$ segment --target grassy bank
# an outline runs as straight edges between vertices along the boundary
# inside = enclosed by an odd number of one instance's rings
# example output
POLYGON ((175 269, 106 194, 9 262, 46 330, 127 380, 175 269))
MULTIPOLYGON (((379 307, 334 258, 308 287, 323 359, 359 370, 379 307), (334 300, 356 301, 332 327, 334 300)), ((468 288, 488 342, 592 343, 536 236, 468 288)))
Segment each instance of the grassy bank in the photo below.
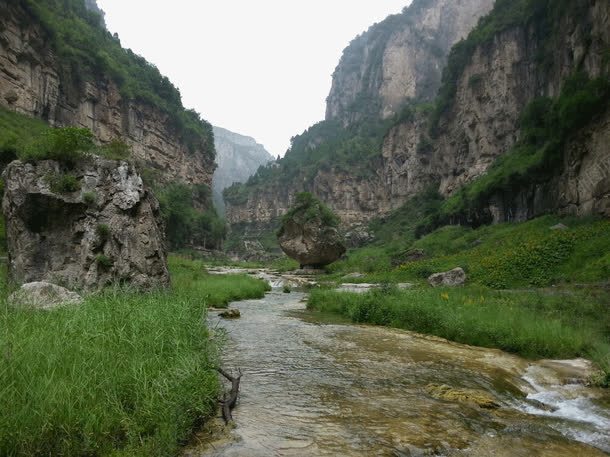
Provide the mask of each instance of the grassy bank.
POLYGON ((401 291, 388 287, 365 294, 344 293, 327 290, 313 291, 309 299, 308 308, 319 311, 336 313, 349 318, 354 322, 388 326, 434 335, 463 343, 485 347, 497 348, 531 358, 558 358, 587 357, 595 361, 606 373, 604 383, 610 382, 610 314, 608 308, 610 293, 601 289, 581 290, 562 290, 498 291, 476 286, 470 286, 465 288, 441 290, 429 288, 401 291))
POLYGON ((206 306, 222 306, 234 299, 261 297, 267 285, 247 276, 221 277, 204 274, 198 263, 172 257, 170 264, 173 280, 173 290, 144 294, 118 290, 108 290, 87 298, 84 306, 48 312, 22 311, 6 307, 6 285, 2 287, 0 317, 4 331, 0 335, 0 455, 53 455, 76 456, 126 455, 161 456, 174 455, 200 421, 214 411, 219 387, 216 372, 216 348, 209 340, 205 324, 206 306))
POLYGON ((521 287, 541 287, 561 283, 586 283, 606 281, 610 276, 610 221, 595 219, 560 218, 553 216, 546 216, 523 223, 507 223, 474 229, 461 226, 446 226, 418 240, 407 238, 402 245, 399 240, 383 240, 378 244, 350 252, 346 259, 331 266, 329 271, 338 275, 356 271, 369 274, 360 281, 368 282, 386 282, 424 281, 430 274, 449 270, 459 266, 466 270, 470 282, 497 289, 521 287), (553 226, 560 223, 566 226, 566 230, 551 230, 553 226), (411 261, 408 255, 418 251, 421 258, 411 261))

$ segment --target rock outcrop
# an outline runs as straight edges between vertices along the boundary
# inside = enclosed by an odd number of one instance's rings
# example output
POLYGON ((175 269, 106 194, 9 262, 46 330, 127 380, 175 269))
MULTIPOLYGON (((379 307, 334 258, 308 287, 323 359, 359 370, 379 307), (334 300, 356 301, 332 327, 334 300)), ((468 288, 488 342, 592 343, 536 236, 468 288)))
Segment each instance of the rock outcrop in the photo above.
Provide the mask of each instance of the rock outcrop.
POLYGON ((346 251, 343 239, 337 228, 338 222, 336 218, 325 205, 310 194, 302 193, 297 196, 296 204, 283 219, 278 235, 279 244, 284 253, 299 262, 302 268, 309 268, 316 269, 329 264, 339 259, 346 251))
MULTIPOLYGON (((179 181, 189 184, 201 184, 211 187, 214 168, 214 147, 211 134, 186 143, 184 134, 177 129, 171 115, 158 107, 138 99, 127 98, 111 75, 102 73, 90 76, 81 68, 79 75, 80 81, 75 81, 74 75, 66 71, 67 63, 63 61, 51 44, 55 42, 38 18, 34 16, 23 1, 12 2, 0 1, 0 105, 16 112, 43 119, 53 126, 76 126, 90 129, 100 143, 107 143, 118 138, 132 146, 134 158, 141 162, 160 183, 179 181)), ((88 0, 87 7, 96 10, 95 2, 88 0)))
POLYGON ((113 283, 127 283, 141 290, 169 285, 163 229, 157 200, 144 186, 141 178, 131 163, 91 158, 69 169, 54 161, 42 161, 35 164, 13 161, 4 172, 5 190, 2 208, 5 216, 9 259, 9 275, 19 284, 44 281, 79 289, 95 289, 113 283), (68 181, 70 186, 61 186, 68 181))
POLYGON ((431 275, 428 279, 429 284, 434 287, 455 287, 460 286, 465 284, 467 278, 465 271, 459 267, 449 271, 435 274, 431 275))
POLYGON ((241 135, 219 127, 214 126, 214 136, 216 152, 216 161, 218 166, 213 177, 213 187, 215 206, 222 211, 224 211, 224 202, 222 196, 222 191, 234 183, 243 183, 259 169, 259 167, 265 165, 274 159, 264 146, 256 142, 253 138, 241 135))
POLYGON ((8 301, 9 305, 13 307, 36 309, 49 310, 68 305, 80 305, 83 301, 82 297, 76 293, 57 285, 46 282, 34 282, 22 285, 21 288, 9 296, 8 301))

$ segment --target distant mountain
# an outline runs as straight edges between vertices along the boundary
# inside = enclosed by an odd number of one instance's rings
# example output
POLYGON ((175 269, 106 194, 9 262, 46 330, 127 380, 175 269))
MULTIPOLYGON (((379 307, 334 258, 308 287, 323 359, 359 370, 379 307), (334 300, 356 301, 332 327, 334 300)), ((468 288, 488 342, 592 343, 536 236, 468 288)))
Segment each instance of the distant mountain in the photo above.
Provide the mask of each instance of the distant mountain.
POLYGON ((213 186, 214 200, 216 207, 220 212, 224 213, 224 202, 222 196, 222 191, 234 183, 242 183, 248 180, 249 177, 256 173, 259 167, 266 164, 275 158, 260 144, 253 138, 235 133, 220 127, 214 127, 214 133, 218 167, 215 172, 213 179, 213 186))

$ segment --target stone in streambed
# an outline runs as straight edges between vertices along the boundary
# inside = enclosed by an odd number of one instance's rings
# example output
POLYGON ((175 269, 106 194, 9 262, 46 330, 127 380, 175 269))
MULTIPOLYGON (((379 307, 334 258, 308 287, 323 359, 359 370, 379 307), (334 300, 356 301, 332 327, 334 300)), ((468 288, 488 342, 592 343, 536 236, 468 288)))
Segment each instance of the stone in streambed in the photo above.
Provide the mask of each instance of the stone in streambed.
POLYGON ((241 317, 241 314, 239 310, 235 309, 230 309, 219 313, 219 316, 225 319, 237 319, 241 317))

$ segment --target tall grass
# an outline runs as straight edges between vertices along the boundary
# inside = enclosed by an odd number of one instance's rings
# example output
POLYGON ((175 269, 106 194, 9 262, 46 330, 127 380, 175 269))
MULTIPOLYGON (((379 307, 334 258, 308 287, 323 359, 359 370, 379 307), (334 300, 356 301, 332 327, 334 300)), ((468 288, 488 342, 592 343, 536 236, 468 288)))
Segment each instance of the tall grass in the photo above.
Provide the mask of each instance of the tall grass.
POLYGON ((209 340, 205 323, 206 307, 222 305, 233 299, 261 297, 267 285, 250 277, 222 277, 207 275, 194 263, 172 258, 173 290, 142 294, 113 288, 87 298, 85 305, 48 312, 20 310, 7 307, 4 292, 0 314, 3 330, 0 336, 0 456, 29 455, 96 456, 107 455, 174 456, 197 425, 214 411, 219 387, 216 372, 216 348, 209 340))
POLYGON ((478 287, 468 287, 463 289, 423 289, 404 291, 391 290, 376 291, 365 294, 354 294, 323 290, 313 291, 309 299, 308 308, 326 312, 333 312, 348 317, 354 322, 390 326, 438 336, 463 343, 500 349, 533 358, 586 356, 595 360, 606 373, 606 384, 610 370, 610 318, 607 312, 607 304, 610 294, 602 291, 560 291, 550 292, 540 291, 500 292, 478 287))

